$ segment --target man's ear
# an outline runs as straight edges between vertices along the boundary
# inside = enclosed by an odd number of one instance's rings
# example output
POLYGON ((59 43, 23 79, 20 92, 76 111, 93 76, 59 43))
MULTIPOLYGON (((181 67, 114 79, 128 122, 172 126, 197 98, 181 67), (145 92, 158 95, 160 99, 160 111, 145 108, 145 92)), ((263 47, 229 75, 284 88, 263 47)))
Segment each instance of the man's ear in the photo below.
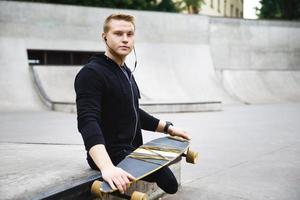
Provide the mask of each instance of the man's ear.
POLYGON ((106 34, 105 33, 101 33, 103 34, 101 35, 104 42, 105 41, 106 43, 107 39, 106 34))

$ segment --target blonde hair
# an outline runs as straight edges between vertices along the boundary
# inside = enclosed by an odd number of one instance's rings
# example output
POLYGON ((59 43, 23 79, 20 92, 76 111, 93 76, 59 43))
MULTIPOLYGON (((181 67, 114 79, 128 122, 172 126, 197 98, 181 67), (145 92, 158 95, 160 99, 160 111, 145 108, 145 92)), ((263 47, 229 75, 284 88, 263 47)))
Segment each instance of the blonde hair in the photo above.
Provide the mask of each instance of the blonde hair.
POLYGON ((135 30, 135 20, 134 16, 126 14, 120 13, 116 13, 118 14, 112 14, 107 17, 104 22, 103 27, 103 32, 106 33, 108 32, 110 27, 109 28, 109 23, 112 19, 117 20, 123 20, 129 22, 133 24, 135 30))

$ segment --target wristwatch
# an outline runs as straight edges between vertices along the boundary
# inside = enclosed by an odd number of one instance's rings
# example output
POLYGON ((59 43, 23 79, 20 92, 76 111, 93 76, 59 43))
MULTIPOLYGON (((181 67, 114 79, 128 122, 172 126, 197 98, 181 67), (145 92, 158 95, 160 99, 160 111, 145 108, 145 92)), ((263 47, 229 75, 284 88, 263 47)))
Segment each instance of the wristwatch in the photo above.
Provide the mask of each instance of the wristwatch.
POLYGON ((164 131, 165 134, 169 134, 168 133, 169 126, 173 126, 173 123, 172 123, 168 121, 166 121, 166 124, 163 131, 164 131))

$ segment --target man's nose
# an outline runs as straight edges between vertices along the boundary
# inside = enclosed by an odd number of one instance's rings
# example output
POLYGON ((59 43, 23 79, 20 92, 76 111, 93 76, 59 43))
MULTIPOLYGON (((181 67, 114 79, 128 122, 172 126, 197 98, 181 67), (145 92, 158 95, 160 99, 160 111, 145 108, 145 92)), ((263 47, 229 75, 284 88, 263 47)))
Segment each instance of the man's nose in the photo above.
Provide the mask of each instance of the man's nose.
POLYGON ((125 34, 123 34, 122 41, 127 43, 128 41, 128 36, 125 34))

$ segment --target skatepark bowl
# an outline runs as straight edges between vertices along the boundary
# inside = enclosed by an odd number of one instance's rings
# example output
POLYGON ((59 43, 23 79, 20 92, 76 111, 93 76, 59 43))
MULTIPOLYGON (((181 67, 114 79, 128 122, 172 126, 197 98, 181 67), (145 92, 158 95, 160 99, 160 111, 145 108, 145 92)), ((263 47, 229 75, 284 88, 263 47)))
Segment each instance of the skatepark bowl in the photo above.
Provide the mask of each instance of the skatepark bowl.
MULTIPOLYGON (((173 166, 180 185, 179 191, 174 195, 164 195, 161 199, 231 199, 283 199, 296 200, 300 198, 300 23, 295 21, 252 20, 169 13, 110 9, 49 4, 6 1, 0 1, 0 90, 0 154, 1 158, 0 173, 0 199, 91 199, 89 188, 91 183, 100 176, 99 172, 90 169, 85 160, 86 154, 81 136, 77 129, 75 95, 73 84, 77 73, 92 54, 105 51, 105 46, 99 38, 101 23, 106 16, 115 12, 125 12, 136 16, 136 45, 138 65, 134 75, 141 93, 140 106, 161 120, 168 120, 187 131, 192 137, 191 147, 200 154, 198 164, 190 165, 183 162, 173 166)), ((144 142, 164 135, 143 131, 144 142)), ((131 69, 135 58, 130 54, 126 62, 131 69)), ((145 184, 150 192, 158 187, 145 184)))

